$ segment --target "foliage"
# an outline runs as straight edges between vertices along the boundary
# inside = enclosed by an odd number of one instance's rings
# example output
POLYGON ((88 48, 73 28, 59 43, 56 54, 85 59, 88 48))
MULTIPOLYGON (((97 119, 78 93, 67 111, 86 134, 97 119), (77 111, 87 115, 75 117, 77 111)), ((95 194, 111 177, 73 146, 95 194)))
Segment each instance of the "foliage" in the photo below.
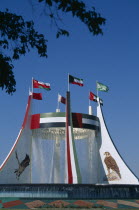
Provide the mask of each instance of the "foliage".
POLYGON ((7 93, 10 94, 14 92, 15 92, 15 87, 16 83, 14 77, 12 69, 13 69, 13 64, 12 66, 10 57, 4 57, 1 53, 0 56, 0 87, 3 89, 5 87, 7 93))
POLYGON ((73 17, 76 17, 80 19, 88 28, 90 32, 94 35, 103 34, 103 32, 101 27, 104 23, 105 25, 105 18, 102 18, 100 14, 96 12, 94 7, 90 8, 92 9, 90 10, 87 9, 87 5, 82 1, 76 0, 38 0, 38 2, 45 2, 46 8, 47 9, 49 9, 49 16, 55 20, 56 25, 58 28, 57 37, 59 37, 59 35, 65 35, 69 36, 69 32, 65 30, 59 28, 57 22, 58 19, 61 20, 60 16, 58 12, 59 11, 61 11, 65 13, 71 13, 73 17))
MULTIPOLYGON (((1 48, 0 55, 0 88, 5 89, 8 94, 13 94, 15 91, 16 82, 14 77, 13 70, 14 66, 12 65, 12 61, 19 59, 23 55, 30 51, 31 48, 36 48, 38 53, 42 57, 47 57, 47 41, 43 34, 39 34, 34 28, 34 21, 25 21, 22 16, 19 16, 6 10, 5 12, 0 11, 0 50, 1 48)), ((44 3, 46 8, 48 12, 47 13, 50 19, 53 20, 57 29, 56 36, 58 39, 62 35, 69 36, 69 32, 66 30, 59 27, 59 21, 61 21, 60 13, 71 13, 73 17, 77 17, 80 21, 84 23, 93 35, 103 34, 101 26, 105 23, 105 19, 101 17, 99 13, 96 12, 94 7, 90 10, 88 10, 86 5, 83 1, 77 0, 34 0, 40 3, 44 3)))
POLYGON ((25 22, 23 18, 22 17, 15 14, 11 13, 7 10, 6 12, 2 12, 0 11, 0 46, 1 51, 0 54, 0 86, 3 90, 5 87, 5 89, 8 94, 12 94, 16 90, 15 87, 16 83, 12 69, 13 70, 12 60, 16 60, 20 58, 21 55, 25 55, 26 53, 30 51, 31 48, 36 48, 39 55, 45 57, 47 57, 47 46, 46 44, 47 40, 45 40, 44 35, 38 33, 34 28, 34 23, 31 21, 25 22), (8 56, 4 55, 8 53, 8 56))

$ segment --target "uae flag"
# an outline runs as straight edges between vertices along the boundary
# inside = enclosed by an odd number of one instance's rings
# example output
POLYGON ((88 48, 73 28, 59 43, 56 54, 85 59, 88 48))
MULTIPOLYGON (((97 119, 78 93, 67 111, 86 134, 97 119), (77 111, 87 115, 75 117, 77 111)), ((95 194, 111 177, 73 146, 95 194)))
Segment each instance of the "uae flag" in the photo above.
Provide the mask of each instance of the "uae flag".
POLYGON ((49 83, 45 83, 35 80, 33 80, 33 88, 41 88, 47 90, 52 90, 50 88, 50 84, 49 83))
POLYGON ((59 94, 58 95, 58 102, 65 104, 66 104, 66 98, 62 96, 59 94))
POLYGON ((99 98, 100 105, 104 106, 103 105, 103 100, 99 98))
POLYGON ((70 108, 70 92, 67 92, 66 105, 66 150, 65 148, 66 154, 66 163, 67 179, 67 183, 70 184, 76 184, 81 183, 81 175, 78 161, 77 152, 76 150, 74 137, 73 132, 72 116, 70 108))
POLYGON ((33 99, 40 100, 42 100, 42 93, 33 93, 33 99))
POLYGON ((89 99, 93 101, 97 102, 97 96, 91 92, 89 94, 89 99))
POLYGON ((69 76, 69 83, 74 84, 81 86, 85 85, 83 83, 83 79, 81 79, 74 77, 70 75, 69 76))

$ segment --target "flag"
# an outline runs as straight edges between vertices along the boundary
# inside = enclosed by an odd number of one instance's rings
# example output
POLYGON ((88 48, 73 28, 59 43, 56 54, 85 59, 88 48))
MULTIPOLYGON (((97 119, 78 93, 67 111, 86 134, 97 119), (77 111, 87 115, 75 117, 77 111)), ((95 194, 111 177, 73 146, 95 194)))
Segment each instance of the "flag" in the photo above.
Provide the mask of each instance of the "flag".
POLYGON ((74 84, 81 86, 83 86, 83 79, 81 79, 74 77, 70 75, 69 76, 69 83, 74 84))
POLYGON ((97 82, 97 90, 107 92, 109 90, 108 86, 105 85, 101 83, 97 82))
POLYGON ((97 102, 97 96, 91 92, 89 94, 89 99, 93 101, 97 102))
POLYGON ((33 88, 42 88, 46 90, 52 90, 50 88, 50 84, 48 83, 44 83, 33 79, 33 88))
POLYGON ((33 93, 33 99, 40 100, 42 100, 42 93, 33 93))
POLYGON ((65 104, 66 104, 66 98, 62 96, 59 94, 58 95, 58 102, 65 104))

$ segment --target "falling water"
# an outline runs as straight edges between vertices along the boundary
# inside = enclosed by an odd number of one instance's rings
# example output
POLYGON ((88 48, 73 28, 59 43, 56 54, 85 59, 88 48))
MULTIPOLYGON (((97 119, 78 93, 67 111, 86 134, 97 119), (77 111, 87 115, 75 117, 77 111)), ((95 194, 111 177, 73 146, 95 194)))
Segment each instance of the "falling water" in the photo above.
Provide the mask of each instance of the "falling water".
POLYGON ((46 161, 45 156, 43 150, 44 152, 43 143, 45 143, 41 140, 37 138, 33 138, 32 145, 32 182, 35 183, 47 183, 46 168, 46 161))
POLYGON ((101 185, 81 184, 51 184, 23 184, 17 185, 19 184, 10 185, 6 184, 4 185, 0 185, 0 197, 28 197, 33 198, 31 197, 46 198, 75 199, 138 199, 139 197, 139 186, 135 185, 101 185))

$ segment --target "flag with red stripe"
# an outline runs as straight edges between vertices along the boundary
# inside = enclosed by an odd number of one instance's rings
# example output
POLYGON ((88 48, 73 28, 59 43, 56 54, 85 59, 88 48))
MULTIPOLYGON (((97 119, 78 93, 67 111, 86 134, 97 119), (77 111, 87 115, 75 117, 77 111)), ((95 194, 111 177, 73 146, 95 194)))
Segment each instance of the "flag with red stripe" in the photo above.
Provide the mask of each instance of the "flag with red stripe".
POLYGON ((58 102, 65 104, 66 104, 66 98, 62 96, 59 94, 58 95, 58 102))
POLYGON ((50 88, 50 84, 48 83, 41 82, 33 79, 33 88, 41 88, 47 90, 52 90, 50 88))
POLYGON ((76 77, 69 75, 69 83, 74 84, 81 86, 85 85, 83 83, 83 79, 80 79, 76 77))
POLYGON ((97 102, 97 97, 94 93, 90 92, 89 93, 89 99, 93 101, 97 102))
POLYGON ((33 99, 40 100, 42 100, 42 93, 33 93, 33 99))

